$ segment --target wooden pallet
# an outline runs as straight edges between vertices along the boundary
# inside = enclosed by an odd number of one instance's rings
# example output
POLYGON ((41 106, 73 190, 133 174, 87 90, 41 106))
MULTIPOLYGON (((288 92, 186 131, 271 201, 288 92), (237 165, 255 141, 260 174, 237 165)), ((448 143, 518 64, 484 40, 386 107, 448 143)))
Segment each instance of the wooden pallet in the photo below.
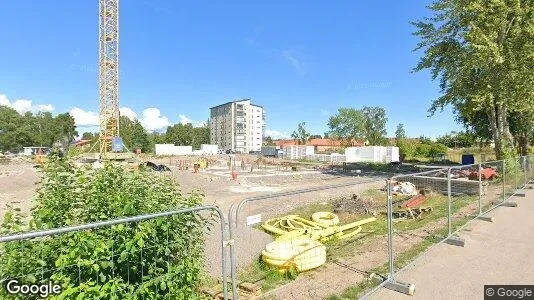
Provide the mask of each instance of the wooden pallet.
POLYGON ((427 207, 408 208, 397 210, 393 212, 393 217, 397 219, 398 218, 410 218, 415 219, 421 217, 424 213, 428 212, 432 212, 433 208, 429 206, 427 207))

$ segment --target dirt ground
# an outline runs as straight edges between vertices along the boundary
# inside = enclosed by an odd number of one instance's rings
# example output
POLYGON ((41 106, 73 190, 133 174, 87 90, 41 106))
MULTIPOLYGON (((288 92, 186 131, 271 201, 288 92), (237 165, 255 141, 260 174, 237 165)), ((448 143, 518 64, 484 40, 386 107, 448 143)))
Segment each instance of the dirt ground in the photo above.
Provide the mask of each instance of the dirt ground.
MULTIPOLYGON (((179 170, 180 161, 187 160, 192 163, 192 158, 152 158, 144 159, 169 166, 174 177, 184 193, 188 193, 196 189, 201 190, 205 196, 204 203, 218 205, 226 217, 230 206, 238 203, 247 198, 300 189, 322 187, 326 185, 348 184, 346 187, 311 192, 251 202, 244 206, 239 215, 238 222, 243 225, 247 216, 260 215, 263 220, 311 203, 318 203, 347 194, 360 192, 369 188, 377 188, 384 185, 384 175, 370 172, 356 173, 352 172, 344 173, 333 170, 326 164, 299 164, 295 172, 288 166, 283 166, 281 161, 267 161, 269 164, 252 164, 258 157, 243 157, 237 160, 237 180, 232 180, 227 158, 223 157, 216 160, 210 159, 209 167, 196 173, 190 168, 186 170, 179 170), (240 167, 243 160, 244 168, 240 167)), ((0 221, 2 220, 8 203, 20 208, 23 214, 29 214, 36 191, 39 174, 32 161, 12 160, 12 162, 0 164, 0 221)), ((240 226, 236 233, 236 245, 239 267, 247 265, 257 258, 265 244, 272 239, 269 235, 247 226, 240 226)), ((206 251, 206 260, 210 273, 214 276, 221 274, 221 261, 220 250, 221 240, 220 231, 215 230, 207 236, 206 251)))
POLYGON ((10 204, 15 207, 19 207, 23 213, 28 214, 31 207, 31 200, 36 191, 36 184, 39 179, 37 170, 31 162, 20 160, 15 161, 5 162, 0 163, 0 224, 3 220, 6 209, 6 205, 10 204))

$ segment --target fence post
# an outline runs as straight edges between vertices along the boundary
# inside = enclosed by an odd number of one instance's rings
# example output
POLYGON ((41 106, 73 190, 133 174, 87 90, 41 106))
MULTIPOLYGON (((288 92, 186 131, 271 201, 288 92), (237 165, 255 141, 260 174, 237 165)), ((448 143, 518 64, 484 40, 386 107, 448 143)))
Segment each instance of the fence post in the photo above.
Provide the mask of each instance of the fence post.
POLYGON ((478 165, 478 215, 481 216, 482 214, 482 165, 480 162, 478 165))
POLYGON ((525 188, 528 182, 527 175, 527 156, 523 156, 522 159, 523 168, 524 176, 524 181, 523 188, 525 188))
POLYGON ((386 183, 387 193, 387 216, 388 238, 388 244, 389 276, 389 280, 392 281, 394 280, 394 267, 393 262, 394 258, 393 249, 393 223, 392 221, 393 217, 392 196, 392 192, 391 179, 387 179, 386 183))
POLYGON ((503 162, 502 171, 502 187, 503 197, 502 202, 505 202, 506 200, 506 190, 505 186, 506 176, 506 162, 504 158, 502 161, 503 162))
POLYGON ((388 244, 389 266, 389 274, 384 286, 389 289, 409 295, 413 295, 415 291, 415 286, 414 284, 399 282, 394 279, 394 269, 393 236, 393 203, 391 179, 386 179, 387 197, 387 210, 388 244))
POLYGON ((516 170, 515 173, 515 188, 514 193, 516 193, 519 188, 519 174, 520 168, 519 163, 519 159, 514 159, 514 166, 516 170), (518 164, 515 163, 517 162, 518 164))
POLYGON ((447 185, 448 205, 448 237, 451 237, 452 233, 452 204, 451 185, 451 168, 448 168, 447 173, 447 185))

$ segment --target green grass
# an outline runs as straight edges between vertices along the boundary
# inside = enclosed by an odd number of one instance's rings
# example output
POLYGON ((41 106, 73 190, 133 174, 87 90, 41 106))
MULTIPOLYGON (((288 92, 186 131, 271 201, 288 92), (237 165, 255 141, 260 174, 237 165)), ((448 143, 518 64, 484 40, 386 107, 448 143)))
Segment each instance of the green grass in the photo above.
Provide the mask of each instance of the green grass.
MULTIPOLYGON (((356 252, 381 239, 385 239, 387 235, 387 226, 385 210, 386 196, 385 192, 375 189, 369 189, 360 194, 365 198, 373 198, 376 205, 381 205, 380 212, 376 217, 377 221, 363 225, 361 233, 354 237, 338 240, 334 239, 324 243, 327 248, 327 263, 339 258, 351 257, 356 252)), ((436 221, 447 217, 448 205, 448 197, 440 194, 434 194, 429 196, 424 206, 432 206, 433 211, 425 213, 420 219, 408 219, 394 223, 394 227, 397 232, 408 232, 425 227, 436 221)), ((289 282, 295 278, 276 272, 266 266, 259 259, 240 272, 239 279, 251 282, 262 280, 262 288, 264 292, 289 282)), ((396 256, 395 267, 399 268, 407 264, 415 257, 426 250, 429 246, 437 242, 448 233, 446 221, 436 232, 405 252, 396 256)), ((312 214, 319 211, 326 211, 333 212, 335 200, 324 203, 317 203, 297 208, 285 215, 293 214, 310 219, 312 214)), ((340 297, 351 299, 375 286, 376 282, 366 281, 361 284, 347 289, 340 297)), ((478 196, 462 196, 453 198, 452 213, 457 212, 463 207, 478 200, 478 196)), ((340 224, 345 224, 369 217, 371 215, 365 215, 346 213, 338 213, 340 224)), ((380 274, 387 273, 388 264, 384 264, 369 271, 380 274)), ((454 224, 456 228, 466 223, 460 224, 463 219, 470 219, 471 215, 461 219, 456 217, 454 224)), ((395 196, 395 201, 410 197, 395 196)), ((340 299, 339 296, 333 295, 328 299, 340 299)), ((255 228, 262 229, 259 226, 255 228)))
POLYGON ((265 292, 273 289, 281 285, 288 283, 296 278, 296 274, 292 272, 281 273, 274 269, 266 265, 259 259, 241 271, 238 275, 238 280, 241 281, 251 282, 253 283, 261 281, 262 291, 265 292))

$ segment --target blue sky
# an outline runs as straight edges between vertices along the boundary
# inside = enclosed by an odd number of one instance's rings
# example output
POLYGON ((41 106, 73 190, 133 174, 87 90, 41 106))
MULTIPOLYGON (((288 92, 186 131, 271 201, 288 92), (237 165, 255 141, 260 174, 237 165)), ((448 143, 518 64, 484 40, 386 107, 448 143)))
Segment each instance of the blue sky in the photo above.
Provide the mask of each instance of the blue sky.
MULTIPOLYGON (((128 108, 122 113, 137 116, 150 129, 162 128, 169 123, 190 122, 197 124, 208 119, 210 107, 235 99, 252 98, 254 103, 265 106, 268 132, 276 136, 291 133, 304 120, 312 133, 322 134, 327 130, 327 118, 340 107, 383 106, 387 111, 389 135, 393 135, 397 124, 403 122, 410 136, 426 135, 431 137, 462 128, 455 123, 450 109, 427 119, 427 109, 439 93, 438 82, 432 82, 428 72, 414 74, 410 73, 421 53, 412 51, 417 42, 409 22, 429 14, 423 1, 336 1, 311 4, 307 1, 264 1, 263 5, 250 1, 206 1, 122 0, 120 8, 120 106, 128 108)), ((0 1, 0 41, 0 103, 8 104, 22 111, 51 110, 55 113, 69 111, 76 115, 78 124, 91 126, 97 120, 98 102, 97 60, 98 56, 98 0, 45 0, 0 1)))

